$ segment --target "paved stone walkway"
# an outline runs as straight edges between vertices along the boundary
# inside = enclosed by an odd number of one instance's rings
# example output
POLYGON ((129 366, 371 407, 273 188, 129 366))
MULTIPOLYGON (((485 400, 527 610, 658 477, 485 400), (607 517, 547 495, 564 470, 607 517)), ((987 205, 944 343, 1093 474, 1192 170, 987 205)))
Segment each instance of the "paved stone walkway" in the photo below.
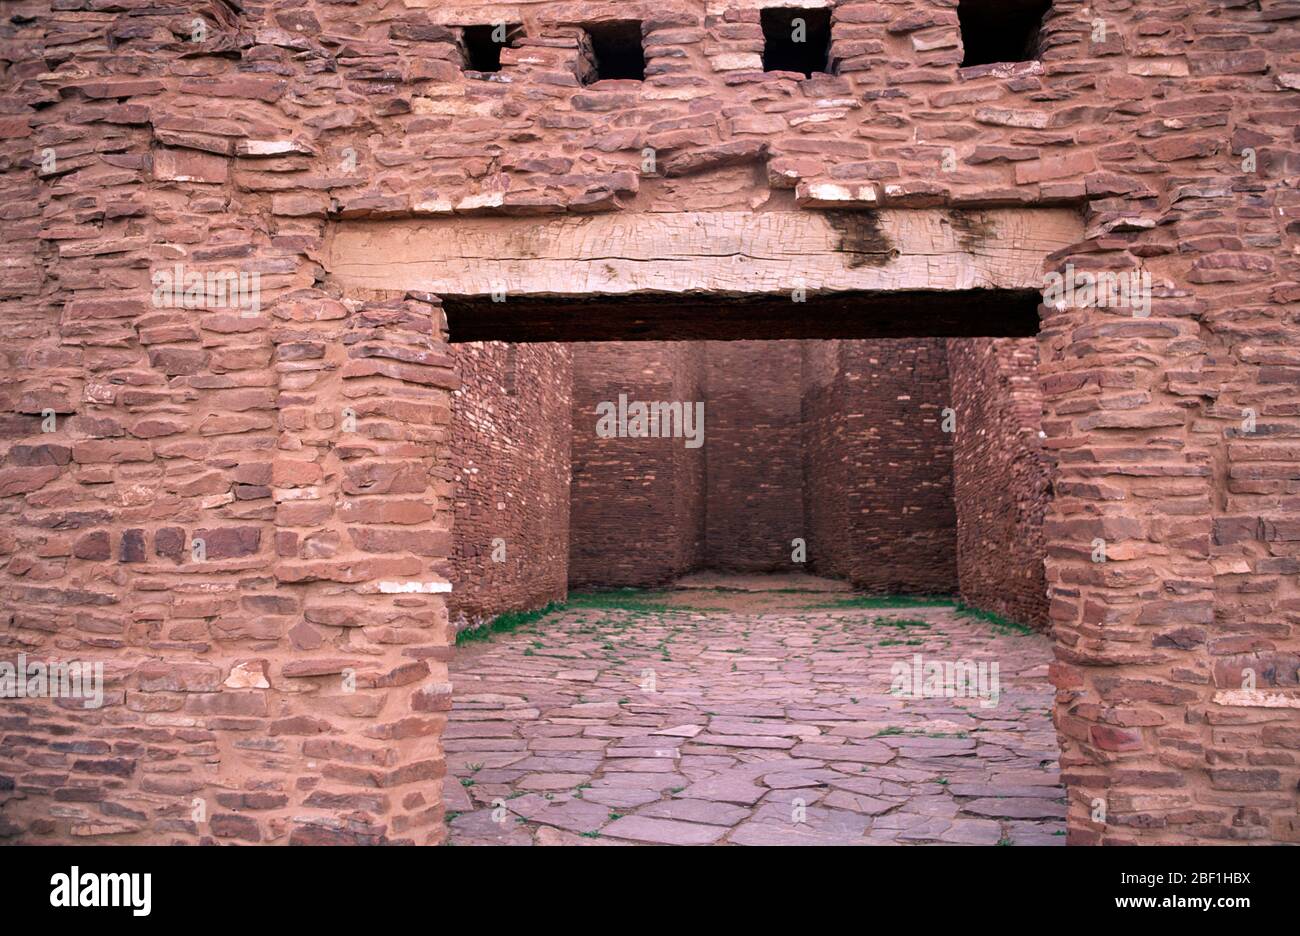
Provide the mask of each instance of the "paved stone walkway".
POLYGON ((1064 806, 1047 675, 1051 643, 1042 636, 1007 632, 946 606, 838 607, 845 594, 795 590, 780 581, 781 592, 740 593, 698 589, 632 599, 593 599, 604 607, 571 607, 510 634, 462 647, 451 669, 456 699, 446 737, 450 778, 446 782, 451 844, 502 844, 1064 844, 1064 806), (922 665, 963 660, 998 664, 996 703, 989 668, 982 697, 929 697, 911 691, 891 665, 902 661, 910 681, 918 654, 922 665))

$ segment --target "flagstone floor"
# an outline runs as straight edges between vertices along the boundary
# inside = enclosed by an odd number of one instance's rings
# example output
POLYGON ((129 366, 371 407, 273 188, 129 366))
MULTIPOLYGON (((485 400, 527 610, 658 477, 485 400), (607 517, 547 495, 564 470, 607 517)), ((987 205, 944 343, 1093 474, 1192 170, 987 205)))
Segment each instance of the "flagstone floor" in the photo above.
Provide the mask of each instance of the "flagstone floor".
POLYGON ((455 700, 447 732, 449 842, 458 845, 639 844, 1064 845, 1064 805, 1046 669, 1052 653, 1046 636, 1009 631, 946 606, 849 607, 841 585, 811 578, 711 577, 680 591, 583 599, 522 629, 459 647, 452 669, 455 700), (890 668, 901 660, 910 679, 918 653, 921 663, 996 662, 998 695, 979 698, 917 697, 890 668))

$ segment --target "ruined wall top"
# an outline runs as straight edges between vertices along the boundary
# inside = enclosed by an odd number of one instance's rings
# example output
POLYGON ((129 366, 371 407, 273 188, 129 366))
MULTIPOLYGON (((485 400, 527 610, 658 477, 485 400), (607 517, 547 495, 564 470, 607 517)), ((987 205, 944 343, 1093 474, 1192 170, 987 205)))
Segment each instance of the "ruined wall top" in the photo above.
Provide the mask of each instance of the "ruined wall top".
POLYGON ((16 3, 2 46, 14 116, 30 105, 57 119, 59 129, 34 120, 38 143, 55 147, 82 137, 85 124, 154 127, 153 178, 225 183, 250 196, 272 197, 278 216, 376 217, 691 209, 762 206, 1056 204, 1106 198, 1174 200, 1206 172, 1226 186, 1240 171, 1242 149, 1283 146, 1296 116, 1294 89, 1300 83, 1292 8, 1280 4, 1263 14, 1240 5, 1199 2, 1095 5, 1057 0, 1045 16, 1029 61, 969 66, 955 1, 845 2, 801 0, 800 9, 830 14, 825 72, 764 71, 763 1, 450 4, 430 1, 272 4, 211 0, 187 14, 165 7, 67 2, 46 13, 36 3, 16 3), (610 21, 639 23, 644 79, 602 78, 592 36, 610 21), (475 38, 465 26, 502 26, 498 71, 475 71, 475 38), (1161 178, 1171 162, 1180 170, 1178 186, 1161 178), (1233 113, 1251 122, 1251 130, 1230 130, 1233 113))

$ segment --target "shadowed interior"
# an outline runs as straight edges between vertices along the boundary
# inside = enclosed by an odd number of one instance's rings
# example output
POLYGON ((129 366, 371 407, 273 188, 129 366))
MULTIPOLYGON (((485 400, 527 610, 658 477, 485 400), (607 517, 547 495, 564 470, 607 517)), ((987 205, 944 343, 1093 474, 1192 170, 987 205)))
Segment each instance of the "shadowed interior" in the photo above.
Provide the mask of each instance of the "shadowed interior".
POLYGON ((1040 293, 1031 289, 972 289, 964 290, 849 292, 820 295, 810 293, 799 303, 788 294, 743 297, 640 294, 634 297, 511 297, 499 303, 486 296, 443 296, 451 341, 562 342, 650 340, 718 340, 965 337, 1029 337, 1038 333, 1040 293))

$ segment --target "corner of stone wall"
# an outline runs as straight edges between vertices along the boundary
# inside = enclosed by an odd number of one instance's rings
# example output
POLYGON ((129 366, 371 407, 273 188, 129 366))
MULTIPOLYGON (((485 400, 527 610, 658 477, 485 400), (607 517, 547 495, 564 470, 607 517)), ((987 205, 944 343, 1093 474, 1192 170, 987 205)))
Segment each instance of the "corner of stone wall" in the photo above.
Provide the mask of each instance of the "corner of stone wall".
POLYGON ((954 424, 953 441, 953 479, 957 524, 957 564, 961 598, 965 603, 1041 630, 1050 630, 1044 558, 1043 519, 1051 493, 1051 459, 1040 438, 1042 399, 1039 383, 1037 339, 948 339, 947 344, 954 424))
POLYGON ((458 383, 438 302, 427 295, 364 302, 302 293, 276 307, 276 365, 280 380, 280 436, 271 478, 276 496, 274 573, 280 602, 291 603, 300 620, 287 634, 290 644, 269 666, 278 717, 268 728, 297 760, 280 766, 293 772, 296 800, 289 840, 294 843, 437 842, 444 833, 439 789, 446 767, 439 740, 452 699, 447 673, 451 638, 446 607, 452 520, 449 462, 450 395, 458 383))
POLYGON ((448 598, 454 631, 483 626, 501 613, 533 610, 566 598, 569 570, 570 455, 572 411, 573 349, 566 344, 479 342, 450 344, 461 382, 452 399, 451 465, 454 473, 453 590, 448 598))

